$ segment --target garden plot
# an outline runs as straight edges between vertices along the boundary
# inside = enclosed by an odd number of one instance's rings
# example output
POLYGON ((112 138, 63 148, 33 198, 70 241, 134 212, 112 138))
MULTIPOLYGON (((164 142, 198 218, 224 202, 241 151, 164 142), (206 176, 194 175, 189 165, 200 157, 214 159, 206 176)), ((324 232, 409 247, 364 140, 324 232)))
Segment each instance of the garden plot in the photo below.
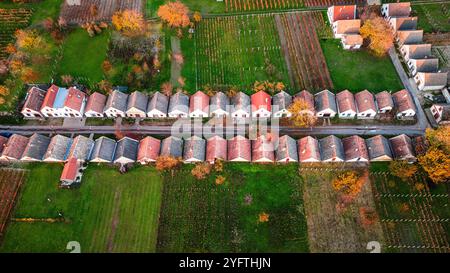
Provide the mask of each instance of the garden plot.
POLYGON ((439 58, 439 63, 441 71, 445 71, 449 72, 450 70, 450 45, 445 45, 447 46, 433 46, 432 49, 433 55, 439 58))
POLYGON ((243 12, 247 11, 276 10, 288 9, 297 8, 303 7, 303 0, 225 0, 226 12, 243 12))
POLYGON ((450 204, 448 191, 445 185, 436 186, 432 189, 428 187, 424 179, 416 176, 415 181, 403 182, 385 172, 376 172, 371 174, 371 179, 378 210, 386 241, 385 251, 394 252, 413 252, 446 253, 450 252, 450 212, 449 208, 450 204))
POLYGON ((318 167, 320 168, 302 167, 300 171, 301 176, 305 184, 304 198, 306 216, 308 223, 308 231, 310 247, 311 252, 339 252, 368 252, 367 248, 367 244, 372 241, 376 241, 383 245, 384 238, 380 223, 376 220, 367 226, 362 219, 362 211, 372 212, 375 213, 376 209, 372 194, 370 182, 366 181, 361 191, 356 198, 343 209, 337 207, 341 203, 338 193, 332 188, 332 181, 338 169, 318 167))
POLYGON ((196 49, 196 78, 197 88, 200 88, 208 84, 212 86, 237 86, 243 88, 249 88, 257 80, 283 81, 286 85, 290 85, 286 66, 284 60, 273 16, 269 15, 245 15, 243 16, 237 16, 217 17, 203 20, 199 25, 196 31, 195 37, 196 49))
POLYGON ((20 9, 0 9, 0 59, 6 58, 8 54, 5 50, 6 46, 11 43, 14 43, 15 38, 14 35, 17 29, 21 29, 29 25, 32 14, 31 10, 19 8, 20 9))
POLYGON ((418 29, 422 29, 426 32, 434 32, 432 33, 441 32, 450 32, 450 3, 436 3, 434 4, 416 5, 412 5, 413 13, 418 16, 418 29))
POLYGON ((320 91, 324 89, 333 89, 333 85, 322 50, 319 43, 318 32, 322 31, 325 27, 325 23, 321 12, 304 12, 300 13, 288 13, 275 15, 275 19, 280 38, 282 45, 284 56, 289 69, 289 76, 294 85, 297 90, 306 89, 313 91, 320 91))

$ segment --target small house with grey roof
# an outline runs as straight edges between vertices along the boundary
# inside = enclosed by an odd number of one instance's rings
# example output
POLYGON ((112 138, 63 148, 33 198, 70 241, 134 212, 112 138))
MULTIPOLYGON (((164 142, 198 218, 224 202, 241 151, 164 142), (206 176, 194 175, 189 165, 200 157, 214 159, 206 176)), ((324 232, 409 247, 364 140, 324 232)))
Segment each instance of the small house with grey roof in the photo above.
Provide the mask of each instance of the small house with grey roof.
POLYGON ((206 141, 203 139, 197 136, 192 136, 184 141, 184 146, 183 161, 186 163, 202 162, 205 161, 206 145, 206 141))
POLYGON ((168 116, 172 118, 187 118, 189 114, 189 97, 181 92, 177 92, 176 94, 170 97, 170 100, 168 110, 168 116))
POLYGON ((385 137, 381 135, 379 135, 366 139, 367 150, 368 150, 370 161, 391 161, 393 158, 389 142, 385 137))
POLYGON ((167 114, 169 102, 169 98, 163 94, 159 92, 155 92, 152 96, 148 104, 147 111, 147 116, 153 118, 163 118, 167 117, 167 114))
POLYGON ((116 141, 112 139, 103 136, 101 137, 96 139, 90 157, 90 162, 101 163, 111 163, 114 159, 114 155, 116 147, 116 141))
POLYGON ((90 154, 92 150, 94 143, 95 142, 91 139, 81 135, 77 135, 73 140, 67 158, 68 161, 71 158, 75 158, 79 161, 86 161, 90 158, 90 154))
POLYGON ((182 158, 183 154, 183 140, 180 138, 171 136, 162 140, 161 147, 160 156, 170 156, 176 158, 182 158))
POLYGON ((222 117, 227 116, 229 115, 230 101, 230 100, 227 95, 226 95, 222 92, 217 92, 215 95, 210 98, 210 116, 213 117, 222 117))
POLYGON ((344 150, 342 142, 339 138, 333 135, 331 135, 326 137, 319 140, 321 159, 324 162, 343 162, 345 159, 344 150))
POLYGON ((288 109, 292 103, 292 96, 287 93, 288 92, 282 91, 273 96, 272 99, 272 108, 273 116, 278 118, 285 117, 289 117, 292 115, 289 111, 288 109))
POLYGON ((278 146, 275 152, 277 162, 289 163, 290 162, 298 162, 297 145, 296 140, 286 134, 278 139, 278 146))
POLYGON ((43 157, 47 150, 48 146, 50 142, 50 138, 46 136, 34 133, 31 137, 30 137, 27 145, 21 158, 21 161, 42 161, 43 157))
POLYGON ((120 117, 125 117, 126 115, 128 99, 128 95, 117 90, 114 90, 108 97, 107 101, 106 102, 104 110, 104 114, 108 117, 115 117, 113 118, 120 117))
POLYGON ((123 137, 125 138, 120 139, 117 143, 114 156, 114 163, 125 164, 132 163, 136 162, 137 158, 139 143, 140 142, 136 140, 128 137, 123 137))
POLYGON ((147 115, 147 111, 148 97, 144 93, 137 91, 135 91, 129 95, 128 100, 126 115, 129 117, 136 117, 145 118, 147 115))
POLYGON ((43 161, 48 162, 63 162, 67 159, 68 153, 69 152, 72 141, 72 139, 68 137, 61 135, 56 135, 52 137, 46 152, 43 158, 43 161))

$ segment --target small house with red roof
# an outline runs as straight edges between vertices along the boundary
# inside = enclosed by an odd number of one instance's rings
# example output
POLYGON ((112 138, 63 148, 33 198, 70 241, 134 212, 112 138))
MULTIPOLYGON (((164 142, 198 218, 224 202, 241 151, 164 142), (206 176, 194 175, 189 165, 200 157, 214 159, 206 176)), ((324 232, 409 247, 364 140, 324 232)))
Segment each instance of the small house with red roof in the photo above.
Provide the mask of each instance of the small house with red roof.
POLYGON ((28 91, 26 96, 24 105, 23 106, 21 111, 22 115, 26 118, 42 118, 43 116, 40 111, 42 105, 45 97, 46 91, 43 90, 37 87, 33 86, 28 91))
POLYGON ((381 13, 385 18, 396 17, 409 17, 411 12, 411 6, 410 2, 400 2, 398 3, 391 3, 383 4, 381 8, 381 13))
POLYGON ((305 90, 302 90, 302 91, 298 93, 294 96, 293 101, 300 99, 306 104, 306 109, 301 111, 303 115, 304 114, 307 114, 313 116, 315 115, 315 108, 314 95, 312 95, 309 91, 305 90))
POLYGON ((332 24, 337 21, 341 20, 345 20, 356 19, 357 17, 357 9, 356 5, 336 5, 334 6, 330 6, 327 11, 328 21, 329 19, 330 24, 332 24))
POLYGON ((348 162, 368 162, 369 160, 369 156, 366 145, 365 140, 359 136, 355 135, 347 137, 346 137, 342 139, 343 149, 344 149, 345 161, 348 162))
POLYGON ((155 138, 150 136, 146 137, 140 141, 138 150, 137 161, 143 165, 147 164, 151 162, 155 162, 159 155, 161 144, 161 140, 155 138))
POLYGON ((189 117, 194 118, 198 118, 209 117, 209 104, 210 100, 209 96, 204 93, 201 91, 197 91, 196 93, 191 96, 190 97, 189 113, 189 117))
POLYGON ((254 162, 263 163, 274 162, 275 159, 274 148, 275 147, 272 139, 263 135, 262 135, 253 140, 252 143, 252 161, 254 162))
POLYGON ((271 116, 271 96, 265 92, 263 91, 259 91, 251 96, 251 105, 252 117, 257 118, 267 118, 271 116))
POLYGON ((0 160, 11 161, 15 161, 20 160, 27 146, 29 140, 27 137, 20 135, 17 134, 13 134, 8 140, 3 149, 2 154, 0 158, 0 160))
POLYGON ((389 92, 385 91, 383 91, 381 92, 376 94, 375 97, 376 102, 378 111, 380 114, 391 112, 394 106, 392 96, 389 92))
POLYGON ((70 186, 76 183, 80 183, 81 182, 82 172, 82 163, 80 162, 75 158, 70 158, 66 164, 64 166, 60 179, 61 185, 65 187, 70 186))
POLYGON ((357 112, 356 105, 354 95, 349 91, 347 89, 336 94, 336 100, 338 111, 339 118, 346 119, 354 119, 356 115, 356 110, 357 112))
POLYGON ((413 100, 408 90, 404 89, 393 94, 392 96, 396 110, 396 115, 398 119, 401 119, 405 117, 412 117, 416 115, 416 108, 413 100))
POLYGON ((64 102, 68 94, 68 90, 64 88, 61 88, 53 84, 47 91, 41 106, 40 112, 46 117, 64 117, 64 111, 61 110, 64 106, 64 102))
POLYGON ((278 139, 278 144, 277 148, 275 152, 276 157, 276 161, 279 162, 283 163, 296 162, 298 161, 297 146, 296 140, 291 137, 287 135, 285 135, 279 138, 278 139))
POLYGON ((84 115, 87 117, 102 117, 104 116, 103 111, 106 103, 107 97, 101 93, 95 92, 94 93, 90 95, 87 101, 87 102, 84 115))
POLYGON ((0 157, 8 141, 8 138, 0 135, 0 157))
POLYGON ((250 162, 251 160, 251 144, 250 140, 244 137, 245 136, 238 135, 229 140, 228 141, 228 161, 235 162, 250 162))
POLYGON ((320 150, 319 145, 319 141, 316 139, 310 136, 306 136, 298 140, 298 154, 299 160, 301 163, 316 162, 320 162, 321 160, 320 150))
POLYGON ((402 135, 396 136, 389 139, 390 145, 391 146, 394 158, 398 160, 407 160, 405 161, 413 162, 417 160, 412 145, 412 141, 407 135, 403 134, 402 135))
POLYGON ((207 140, 206 149, 206 161, 212 164, 217 160, 222 160, 226 161, 227 159, 227 140, 226 140, 220 136, 213 136, 207 140))
POLYGON ((376 117, 377 113, 377 109, 374 98, 373 94, 371 93, 367 90, 362 91, 355 94, 356 107, 357 111, 357 118, 360 119, 373 119, 376 117))
POLYGON ((86 105, 87 97, 85 93, 75 87, 71 87, 68 89, 68 93, 63 106, 64 116, 67 117, 82 117, 84 113, 84 110, 86 105))

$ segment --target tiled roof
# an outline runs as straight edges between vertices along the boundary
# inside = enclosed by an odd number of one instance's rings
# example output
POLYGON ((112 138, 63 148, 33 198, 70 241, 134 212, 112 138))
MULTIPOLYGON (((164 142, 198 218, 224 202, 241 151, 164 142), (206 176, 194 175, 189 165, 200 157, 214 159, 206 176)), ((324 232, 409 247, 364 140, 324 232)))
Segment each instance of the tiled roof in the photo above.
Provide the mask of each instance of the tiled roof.
POLYGON ((369 161, 369 157, 365 141, 364 139, 356 135, 346 137, 342 139, 343 149, 344 147, 345 160, 365 159, 369 161))
POLYGON ((297 146, 296 140, 286 134, 278 139, 278 146, 276 150, 276 160, 278 161, 283 160, 287 158, 289 158, 295 161, 298 161, 297 146))
POLYGON ((318 140, 310 136, 306 136, 298 140, 298 151, 299 161, 302 162, 306 160, 313 160, 320 161, 321 159, 319 144, 318 140))
POLYGON ((140 161, 145 161, 149 160, 156 161, 156 160, 159 155, 161 143, 161 140, 148 136, 146 137, 140 141, 138 152, 137 160, 140 161))
POLYGON ((339 112, 353 111, 356 112, 356 107, 354 95, 349 91, 347 89, 336 94, 336 98, 337 106, 339 110, 339 112))
POLYGON ((50 138, 46 136, 34 133, 31 137, 30 137, 27 145, 22 155, 22 158, 26 157, 27 158, 37 160, 42 160, 50 142, 50 138))
POLYGON ((337 108, 335 99, 335 95, 328 90, 323 90, 315 95, 315 102, 316 110, 319 112, 325 110, 329 108, 335 112, 337 112, 337 108))
POLYGON ((381 135, 377 135, 366 140, 367 147, 369 155, 371 160, 378 158, 382 156, 386 156, 392 158, 392 153, 389 145, 389 141, 383 136, 381 135))
POLYGON ((206 146, 206 142, 205 140, 201 138, 196 136, 192 136, 184 141, 184 151, 183 160, 187 161, 188 160, 194 160, 203 161, 205 160, 206 146))
POLYGON ((37 87, 31 87, 28 91, 26 99, 23 108, 26 108, 39 112, 43 103, 45 97, 46 91, 42 90, 37 87))
POLYGON ((52 108, 56 98, 57 92, 58 94, 59 87, 55 85, 52 85, 47 91, 41 107, 41 109, 45 107, 49 107, 52 108))
POLYGON ((320 151, 322 161, 336 159, 344 159, 344 154, 343 147, 342 143, 340 139, 333 135, 331 135, 326 137, 319 140, 320 147, 321 153, 320 151))
POLYGON ((112 139, 103 136, 95 140, 95 143, 93 147, 92 152, 90 156, 90 160, 100 159, 108 162, 112 162, 114 158, 115 149, 116 145, 116 141, 112 139))
POLYGON ((68 94, 64 103, 64 106, 79 112, 82 110, 83 103, 87 95, 83 92, 74 87, 70 87, 68 91, 68 94))
POLYGON ((370 110, 377 111, 376 105, 375 103, 373 94, 371 93, 367 90, 362 91, 355 94, 356 107, 359 113, 360 112, 364 112, 370 110))
POLYGON ((240 92, 233 97, 232 97, 231 101, 233 105, 235 111, 238 110, 240 110, 249 111, 250 103, 250 97, 244 93, 242 92, 240 92))
POLYGON ((411 96, 407 90, 403 89, 393 94, 392 96, 398 112, 401 112, 406 111, 411 109, 415 111, 416 109, 415 105, 411 96))
POLYGON ((210 162, 214 162, 217 159, 227 160, 227 140, 219 136, 215 136, 213 137, 212 137, 207 140, 206 155, 206 161, 210 162))
POLYGON ((189 108, 190 112, 195 112, 193 111, 199 110, 205 112, 209 114, 209 96, 202 92, 202 91, 198 91, 190 97, 190 104, 189 108))
POLYGON ((103 112, 106 102, 107 97, 101 93, 95 92, 89 96, 86 106, 85 112, 92 111, 98 113, 103 113, 103 112))
POLYGON ((381 92, 376 94, 375 97, 379 110, 387 107, 393 108, 394 106, 392 96, 389 92, 385 91, 383 91, 381 92))
POLYGON ((362 45, 363 43, 363 37, 361 35, 357 34, 346 34, 348 35, 344 35, 343 40, 346 45, 354 46, 357 45, 362 45))
POLYGON ((414 59, 421 59, 431 55, 431 44, 414 44, 412 45, 404 45, 405 48, 409 49, 409 58, 414 59))
POLYGON ((129 95, 128 99, 127 110, 129 110, 134 107, 136 109, 146 113, 147 110, 148 98, 144 93, 137 91, 135 91, 129 95))
POLYGON ((80 165, 76 159, 74 158, 72 158, 68 160, 68 161, 64 166, 60 179, 62 181, 73 181, 76 179, 80 165))
POLYGON ((105 110, 109 109, 110 108, 116 109, 125 113, 127 109, 127 105, 128 95, 121 92, 117 90, 114 90, 108 97, 107 102, 106 100, 105 110))
POLYGON ((167 111, 169 102, 169 98, 163 94, 159 92, 155 92, 151 98, 148 105, 147 112, 149 112, 156 109, 157 110, 165 114, 167 114, 167 111))
POLYGON ((267 111, 271 111, 271 96, 265 92, 264 91, 260 91, 256 93, 251 95, 251 103, 253 111, 255 111, 261 109, 266 109, 267 111))
POLYGON ((417 28, 418 21, 418 17, 398 17, 396 18, 391 18, 391 19, 395 24, 395 30, 416 30, 417 28))
POLYGON ((229 112, 228 111, 227 107, 230 103, 230 101, 228 97, 222 92, 217 92, 214 96, 210 98, 210 111, 213 112, 217 110, 221 110, 229 112))
POLYGON ((115 161, 123 157, 124 158, 129 159, 136 162, 139 144, 137 140, 127 137, 125 137, 117 141, 116 149, 114 155, 114 161, 115 161))
POLYGON ((437 73, 426 73, 420 72, 417 74, 419 74, 423 77, 425 86, 443 86, 447 85, 448 78, 448 74, 447 72, 437 73))
POLYGON ((402 17, 409 16, 410 14, 411 9, 410 6, 410 2, 401 2, 397 3, 389 3, 389 16, 394 17, 402 17))
POLYGON ((294 100, 299 98, 303 99, 306 103, 308 107, 309 110, 313 112, 315 111, 314 104, 314 95, 313 95, 309 92, 306 90, 304 90, 298 93, 294 96, 294 100))
POLYGON ((9 138, 7 143, 3 150, 2 156, 5 156, 10 158, 17 159, 17 160, 21 158, 24 151, 28 143, 29 139, 26 137, 21 135, 15 134, 9 138))
POLYGON ((401 135, 397 136, 396 136, 389 139, 394 157, 397 159, 406 159, 413 158, 415 157, 414 152, 412 147, 412 143, 410 138, 404 134, 401 135))
POLYGON ((181 158, 183 153, 183 140, 177 137, 171 137, 173 136, 166 138, 162 141, 160 155, 163 156, 171 156, 177 158, 181 158))
POLYGON ((169 113, 176 110, 186 113, 188 112, 189 108, 189 97, 181 92, 179 92, 174 95, 170 97, 170 101, 168 111, 169 113))
POLYGON ((335 22, 336 26, 336 33, 339 34, 358 34, 360 30, 361 22, 361 20, 359 19, 354 19, 352 20, 340 20, 335 22))
POLYGON ((413 60, 415 63, 417 73, 418 72, 437 72, 439 68, 439 59, 435 58, 428 58, 424 59, 417 59, 413 60))
POLYGON ((69 159, 73 157, 81 161, 84 161, 88 159, 90 155, 90 153, 94 144, 93 140, 81 135, 79 135, 74 138, 69 152, 68 159, 69 159))
POLYGON ((404 44, 418 44, 423 42, 423 30, 401 30, 396 32, 399 43, 404 44))
POLYGON ((355 19, 356 17, 356 5, 336 5, 332 7, 333 9, 333 21, 342 20, 355 19))
POLYGON ((292 103, 292 96, 285 92, 286 91, 281 91, 273 96, 273 105, 278 107, 278 110, 288 109, 289 107, 292 103))
POLYGON ((53 105, 54 110, 55 109, 59 109, 64 107, 65 106, 65 102, 68 96, 69 92, 69 90, 65 88, 59 88, 56 95, 53 105))
POLYGON ((50 158, 55 160, 64 161, 65 161, 72 141, 70 138, 61 135, 57 135, 53 137, 52 138, 46 152, 43 158, 44 160, 50 158))
POLYGON ((247 161, 251 161, 251 144, 250 140, 242 136, 239 135, 234 137, 228 141, 228 160, 230 161, 238 158, 242 158, 247 161))
POLYGON ((0 156, 1 154, 2 153, 4 148, 5 148, 7 141, 8 143, 8 138, 5 137, 0 135, 0 156))
POLYGON ((273 140, 266 138, 268 137, 262 136, 260 136, 256 138, 258 139, 252 141, 252 160, 255 161, 261 160, 261 159, 273 161, 275 160, 274 147, 274 145, 273 140))

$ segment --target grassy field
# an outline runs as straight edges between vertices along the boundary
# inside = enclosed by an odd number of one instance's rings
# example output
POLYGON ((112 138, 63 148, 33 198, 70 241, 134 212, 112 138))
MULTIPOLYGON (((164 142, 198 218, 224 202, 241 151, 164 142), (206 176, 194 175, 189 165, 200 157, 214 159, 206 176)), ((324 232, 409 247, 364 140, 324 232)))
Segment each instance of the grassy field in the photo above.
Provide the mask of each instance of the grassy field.
MULTIPOLYGON (((219 2, 207 0, 182 0, 182 2, 188 6, 191 11, 199 11, 203 14, 218 13, 223 13, 225 10, 225 5, 223 2, 219 2)), ((152 18, 157 16, 157 11, 160 6, 167 2, 171 2, 168 0, 146 0, 145 11, 146 16, 152 18)))
POLYGON ((96 83, 103 79, 102 62, 105 60, 108 49, 108 43, 110 35, 110 31, 106 31, 94 37, 89 37, 88 33, 83 29, 77 28, 66 37, 63 46, 62 58, 58 64, 58 75, 70 75, 75 78, 87 78, 89 83, 96 83))
POLYGON ((58 179, 61 173, 62 165, 37 164, 30 166, 30 173, 22 191, 19 202, 14 213, 14 218, 57 218, 59 212, 63 213, 66 223, 24 223, 12 222, 9 226, 0 249, 1 252, 67 252, 66 245, 69 241, 80 241, 82 252, 155 252, 157 229, 162 187, 162 178, 150 167, 137 167, 125 175, 120 174, 117 169, 91 164, 84 175, 82 185, 79 189, 65 190, 58 188, 58 179))
POLYGON ((223 174, 228 180, 224 185, 215 185, 214 181, 217 174, 212 173, 206 181, 197 181, 188 173, 193 166, 184 166, 182 170, 176 171, 174 177, 166 175, 158 239, 158 252, 308 252, 308 245, 306 227, 306 222, 303 210, 302 194, 303 186, 299 180, 296 164, 286 166, 235 164, 225 164, 225 170, 223 174), (259 214, 264 212, 269 214, 269 222, 258 222, 259 214))
POLYGON ((43 20, 47 18, 57 19, 61 5, 64 0, 43 0, 36 3, 20 3, 4 2, 0 2, 0 8, 25 8, 33 10, 33 14, 31 20, 31 24, 39 23, 43 20))
POLYGON ((279 39, 273 16, 263 15, 256 15, 254 16, 244 16, 218 17, 210 19, 204 19, 197 28, 195 36, 196 61, 197 69, 197 84, 199 88, 208 84, 212 86, 239 86, 243 88, 247 88, 257 80, 282 81, 287 85, 289 84, 287 69, 283 56, 279 39))
POLYGON ((413 14, 418 15, 418 29, 422 29, 426 32, 450 32, 450 3, 443 3, 437 4, 415 5, 412 6, 413 14))
POLYGON ((373 56, 366 50, 354 51, 343 50, 339 40, 331 39, 327 40, 321 40, 321 45, 324 53, 334 86, 336 92, 347 89, 353 92, 357 92, 366 89, 372 92, 379 92, 384 90, 397 91, 403 88, 401 82, 389 57, 378 58, 373 56))

